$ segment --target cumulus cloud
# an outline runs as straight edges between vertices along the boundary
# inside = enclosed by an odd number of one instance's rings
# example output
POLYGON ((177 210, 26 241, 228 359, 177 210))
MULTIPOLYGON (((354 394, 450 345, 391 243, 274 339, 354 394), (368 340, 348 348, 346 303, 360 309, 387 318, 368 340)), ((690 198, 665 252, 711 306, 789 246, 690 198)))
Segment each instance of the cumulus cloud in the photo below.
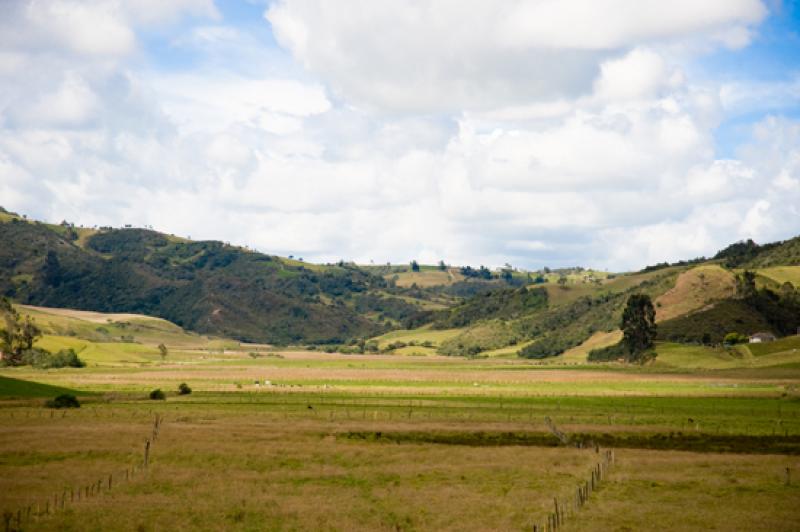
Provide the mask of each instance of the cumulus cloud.
MULTIPOLYGON (((766 15, 765 7, 757 0, 717 0, 700 3, 682 0, 676 2, 604 0, 593 1, 515 0, 499 4, 481 1, 444 1, 429 3, 349 0, 332 3, 321 0, 284 0, 274 3, 265 14, 277 38, 302 64, 328 81, 334 90, 351 100, 394 111, 484 110, 566 95, 573 96, 588 93, 602 62, 627 50, 646 43, 661 44, 690 40, 742 47, 749 41, 750 29, 766 15)), ((653 58, 639 55, 629 59, 651 62, 653 58)))
MULTIPOLYGON (((271 4, 261 22, 286 50, 225 17, 210 1, 14 1, 0 25, 0 205, 50 220, 105 225, 140 224, 195 238, 216 238, 310 260, 421 261, 538 267, 575 264, 622 269, 707 254, 739 238, 778 239, 797 233, 800 199, 800 123, 777 115, 760 120, 734 158, 720 159, 715 153, 715 130, 725 116, 753 106, 747 83, 697 83, 685 63, 708 48, 745 46, 766 12, 761 2, 744 0, 698 2, 541 1, 423 3, 287 0, 271 4), (170 26, 167 52, 194 54, 176 68, 153 67, 139 36, 145 27, 170 26), (100 29, 95 36, 77 35, 87 23, 100 29), (61 9, 68 17, 47 16, 61 9)), ((764 87, 787 102, 794 85, 764 87)))

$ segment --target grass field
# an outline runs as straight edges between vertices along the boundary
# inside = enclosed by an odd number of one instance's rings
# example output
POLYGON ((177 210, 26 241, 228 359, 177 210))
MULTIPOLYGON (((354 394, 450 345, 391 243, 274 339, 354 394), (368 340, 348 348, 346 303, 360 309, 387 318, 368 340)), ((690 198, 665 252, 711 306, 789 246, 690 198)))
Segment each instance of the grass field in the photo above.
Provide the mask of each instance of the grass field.
MULTIPOLYGON (((161 361, 151 343, 100 342, 89 339, 94 329, 77 329, 74 336, 48 335, 41 342, 79 347, 90 364, 81 369, 0 368, 0 512, 10 512, 12 529, 16 515, 44 514, 22 522, 27 530, 529 530, 552 510, 554 498, 569 500, 599 459, 593 445, 616 452, 616 463, 582 510, 568 509, 567 530, 755 530, 797 530, 800 490, 800 357, 794 352, 796 339, 727 350, 659 343, 657 361, 647 366, 585 364, 588 349, 618 340, 619 332, 597 334, 577 350, 547 363, 500 356, 473 360, 428 354, 434 347, 408 346, 391 355, 348 355, 275 348, 244 346, 228 351, 210 349, 211 340, 196 337, 161 361), (81 409, 57 411, 42 407, 45 399, 67 391, 81 397, 81 409), (164 420, 149 453, 149 468, 142 469, 145 438, 152 438, 156 413, 164 420), (571 440, 585 446, 561 445, 544 420, 549 417, 571 440), (168 393, 165 401, 148 400, 148 393, 157 387, 168 393), (183 381, 194 390, 189 396, 176 393, 183 381)), ((378 339, 382 346, 396 341, 438 344, 458 331, 395 331, 378 339)), ((76 316, 57 316, 49 326, 77 327, 76 316)), ((121 317, 118 323, 101 316, 91 326, 116 327, 135 318, 121 317)), ((149 342, 176 331, 139 332, 149 342)))
POLYGON ((420 344, 429 341, 434 348, 439 346, 442 342, 455 336, 461 332, 461 329, 454 329, 436 330, 428 328, 421 328, 412 330, 402 330, 392 331, 374 339, 378 344, 379 348, 383 349, 392 343, 399 342, 403 342, 407 344, 413 342, 420 344))
POLYGON ((450 285, 465 278, 457 269, 449 268, 444 271, 434 267, 422 267, 419 272, 410 271, 398 272, 385 275, 384 277, 388 279, 395 279, 396 285, 400 287, 408 287, 415 285, 421 288, 443 285, 450 285))
POLYGON ((677 317, 705 307, 711 302, 734 296, 736 291, 734 274, 716 265, 703 265, 689 270, 679 275, 674 287, 659 297, 655 299, 657 321, 662 321, 677 317))
POLYGON ((594 334, 588 339, 580 345, 568 350, 558 357, 560 362, 569 363, 586 363, 589 352, 594 349, 598 349, 616 344, 622 339, 622 331, 618 330, 608 332, 601 331, 594 334))
POLYGON ((126 341, 155 346, 161 343, 176 347, 196 348, 207 347, 213 339, 184 331, 178 326, 166 320, 137 314, 110 314, 97 312, 18 305, 18 309, 22 315, 32 317, 45 335, 71 337, 94 342, 108 343, 126 341))
POLYGON ((792 283, 796 288, 800 286, 800 266, 777 266, 775 267, 761 268, 757 269, 757 273, 765 277, 772 279, 778 283, 781 284, 788 282, 792 283))
POLYGON ((544 285, 548 292, 550 305, 560 305, 569 303, 586 296, 595 297, 605 293, 623 292, 644 282, 662 276, 676 275, 686 269, 682 267, 671 267, 654 271, 641 273, 631 273, 612 275, 601 272, 594 272, 600 282, 586 282, 574 279, 563 286, 558 285, 555 281, 544 285))
POLYGON ((52 397, 66 393, 76 393, 76 391, 70 389, 38 383, 33 381, 18 379, 0 376, 0 398, 12 399, 38 397, 52 397))

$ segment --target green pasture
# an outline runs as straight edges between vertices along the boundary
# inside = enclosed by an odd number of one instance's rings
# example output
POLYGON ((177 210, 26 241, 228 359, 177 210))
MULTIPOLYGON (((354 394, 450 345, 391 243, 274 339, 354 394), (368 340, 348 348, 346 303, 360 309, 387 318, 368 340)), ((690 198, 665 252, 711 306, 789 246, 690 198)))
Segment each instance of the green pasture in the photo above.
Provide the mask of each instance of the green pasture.
POLYGON ((61 394, 68 393, 79 393, 74 390, 61 387, 48 385, 33 381, 0 376, 0 399, 42 397, 54 397, 61 394))
POLYGON ((20 305, 18 307, 21 314, 30 316, 45 334, 74 337, 94 342, 113 342, 131 338, 136 342, 157 345, 161 343, 184 346, 202 346, 208 344, 209 338, 187 332, 178 326, 166 320, 145 316, 93 313, 85 313, 63 309, 52 309, 52 313, 45 309, 20 305))
POLYGON ((792 283, 796 288, 800 286, 800 266, 774 266, 776 267, 759 268, 755 271, 759 274, 765 277, 772 279, 778 283, 781 284, 788 282, 792 283))
POLYGON ((379 349, 382 349, 392 343, 401 341, 407 343, 414 342, 420 344, 424 342, 431 342, 433 347, 437 347, 444 341, 454 337, 461 333, 463 329, 455 329, 435 330, 426 327, 412 330, 395 330, 372 339, 378 342, 379 349))

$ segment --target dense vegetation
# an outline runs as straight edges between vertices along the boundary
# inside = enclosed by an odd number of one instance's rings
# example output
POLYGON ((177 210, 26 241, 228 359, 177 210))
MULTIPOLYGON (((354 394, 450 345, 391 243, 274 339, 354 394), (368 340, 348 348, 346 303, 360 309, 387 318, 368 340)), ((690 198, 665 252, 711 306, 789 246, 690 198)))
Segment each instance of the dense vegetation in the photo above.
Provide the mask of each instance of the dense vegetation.
POLYGON ((779 265, 800 265, 800 236, 784 241, 760 245, 749 239, 732 244, 717 253, 713 259, 724 260, 723 264, 729 268, 735 268, 743 266, 751 268, 779 265))
POLYGON ((440 329, 463 327, 484 319, 515 319, 538 309, 546 308, 548 300, 547 291, 542 288, 529 289, 524 287, 517 289, 504 289, 480 293, 451 309, 442 311, 434 323, 434 327, 440 329))
MULTIPOLYGON (((60 227, 14 219, 0 223, 0 240, 5 244, 0 250, 0 292, 22 303, 110 312, 134 312, 163 317, 181 326, 201 332, 228 336, 242 340, 280 343, 311 343, 344 342, 356 337, 371 336, 387 327, 353 309, 357 296, 388 287, 383 278, 346 264, 313 268, 212 241, 192 242, 141 229, 104 230, 87 236, 83 248, 60 227)), ((384 318, 396 319, 412 313, 405 302, 379 301, 384 318)), ((374 309, 376 300, 361 300, 358 305, 374 309)))

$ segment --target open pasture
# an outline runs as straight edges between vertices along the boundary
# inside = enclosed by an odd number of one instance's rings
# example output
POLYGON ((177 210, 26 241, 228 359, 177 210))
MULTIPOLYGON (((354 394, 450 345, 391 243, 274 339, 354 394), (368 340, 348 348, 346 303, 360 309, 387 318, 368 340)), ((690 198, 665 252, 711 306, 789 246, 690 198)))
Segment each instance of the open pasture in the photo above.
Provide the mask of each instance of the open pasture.
POLYGON ((660 529, 665 522, 681 529, 753 530, 767 523, 770 530, 792 530, 800 511, 792 502, 800 493, 797 482, 786 483, 786 470, 800 478, 800 372, 792 368, 711 370, 695 373, 670 368, 536 364, 525 360, 330 354, 312 351, 270 350, 251 357, 244 350, 213 357, 187 352, 184 359, 118 364, 99 363, 80 369, 5 368, 0 386, 0 510, 44 515, 24 522, 29 530, 159 530, 163 529, 304 530, 529 530, 553 511, 553 498, 569 502, 599 460, 592 443, 615 450, 616 462, 584 507, 567 506, 565 529, 660 529), (84 403, 79 410, 58 411, 42 408, 45 397, 72 389, 84 403), (149 453, 149 468, 142 468, 145 439, 151 437, 156 414, 164 421, 149 453), (548 418, 575 443, 583 442, 587 448, 559 444, 544 419, 548 418), (166 401, 148 400, 148 392, 156 387, 168 392, 166 401), (177 395, 181 381, 193 387, 192 395, 177 395))
POLYGON ((787 282, 791 283, 796 287, 800 287, 800 266, 773 266, 775 267, 761 268, 756 270, 759 275, 769 278, 780 284, 787 282))
MULTIPOLYGON (((548 414, 567 433, 648 435, 678 427, 677 416, 718 413, 732 418, 725 431, 745 431, 733 420, 763 416, 793 417, 797 411, 776 399, 679 400, 539 399, 372 397, 359 395, 233 392, 224 394, 200 393, 156 403, 136 397, 90 400, 79 410, 52 414, 33 403, 0 409, 0 507, 42 513, 46 504, 50 513, 30 522, 30 530, 291 529, 368 530, 526 530, 552 510, 554 496, 567 501, 597 461, 595 450, 560 446, 541 421, 548 414), (156 414, 165 419, 149 454, 149 468, 142 469, 143 446, 156 414), (99 484, 88 497, 74 498, 76 490, 99 484), (602 412, 615 412, 616 424, 608 425, 602 412), (412 434, 404 441, 392 435, 412 434), (515 436, 524 442, 506 442, 515 436)), ((791 530, 800 513, 793 501, 800 493, 797 483, 785 485, 785 470, 798 471, 800 463, 797 454, 716 454, 628 447, 620 437, 615 466, 584 508, 572 514, 567 524, 577 530, 607 528, 657 529, 666 522, 683 529, 753 530, 768 522, 770 530, 791 530), (700 512, 703 505, 714 503, 713 511, 700 512)), ((684 431, 702 434, 684 421, 684 431)))

